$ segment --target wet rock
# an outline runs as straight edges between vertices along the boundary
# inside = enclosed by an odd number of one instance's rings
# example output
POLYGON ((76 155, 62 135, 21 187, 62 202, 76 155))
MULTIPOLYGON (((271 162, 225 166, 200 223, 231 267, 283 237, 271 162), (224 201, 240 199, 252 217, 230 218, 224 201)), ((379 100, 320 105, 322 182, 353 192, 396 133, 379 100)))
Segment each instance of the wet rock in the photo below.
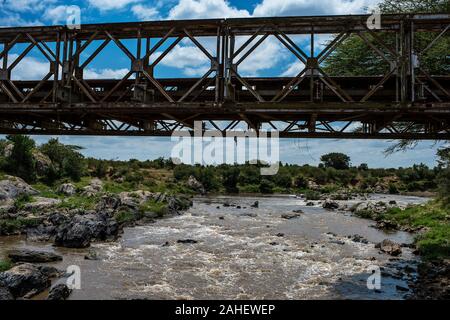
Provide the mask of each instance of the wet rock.
POLYGON ((406 292, 411 291, 407 288, 402 286, 396 285, 396 290, 399 291, 406 292))
POLYGON ((72 291, 66 284, 59 284, 55 286, 50 290, 47 300, 53 300, 58 301, 67 300, 69 297, 72 291))
POLYGON ((272 242, 270 243, 269 244, 269 245, 273 246, 277 246, 280 244, 276 242, 272 242))
POLYGON ((183 240, 178 240, 177 243, 182 244, 197 244, 198 242, 198 241, 190 239, 187 239, 183 240))
POLYGON ((412 299, 427 300, 450 300, 450 260, 440 260, 421 263, 418 268, 418 277, 416 282, 413 286, 413 294, 412 299))
POLYGON ((58 246, 70 248, 84 248, 89 247, 92 240, 99 240, 104 241, 116 239, 120 230, 117 222, 106 214, 89 214, 87 215, 77 215, 69 222, 60 227, 55 238, 55 245, 58 246))
POLYGON ((13 296, 16 298, 28 296, 36 294, 50 287, 51 283, 50 278, 40 270, 37 266, 28 263, 16 266, 9 270, 0 274, 0 286, 7 287, 13 296))
POLYGON ((315 206, 315 203, 313 202, 308 202, 306 205, 306 206, 311 207, 315 206))
POLYGON ((300 209, 296 210, 295 210, 292 212, 299 214, 304 214, 304 211, 300 209))
POLYGON ((225 220, 225 217, 221 216, 220 218, 219 216, 219 220, 225 220))
POLYGON ((301 214, 299 213, 286 213, 288 214, 284 214, 280 217, 284 219, 289 220, 295 219, 301 217, 301 214))
POLYGON ((259 208, 259 201, 255 201, 253 205, 250 206, 253 208, 259 208))
POLYGON ((242 209, 242 207, 241 206, 237 206, 236 209, 242 209))
POLYGON ((0 301, 10 301, 15 299, 7 287, 0 286, 0 301))
POLYGON ((322 207, 325 209, 330 210, 334 210, 339 209, 339 204, 336 202, 331 200, 327 200, 323 203, 322 207))
POLYGON ((359 235, 354 235, 349 237, 353 242, 358 243, 368 244, 369 242, 368 240, 363 237, 359 235))
POLYGON ((15 199, 21 196, 26 195, 33 196, 39 193, 29 185, 22 179, 18 177, 6 176, 5 180, 0 181, 0 201, 6 201, 15 199))
POLYGON ((76 189, 74 185, 70 183, 66 183, 61 185, 60 185, 57 190, 58 193, 68 196, 72 196, 72 195, 76 194, 76 189))
POLYGON ((392 200, 388 203, 391 205, 397 205, 397 202, 394 200, 392 200))
POLYGON ((244 213, 240 215, 244 217, 248 217, 255 218, 259 216, 255 213, 244 213))
POLYGON ((41 224, 34 228, 30 228, 26 230, 26 239, 30 241, 50 241, 52 237, 56 234, 56 227, 51 225, 47 225, 41 224))
POLYGON ((164 247, 169 247, 170 246, 170 242, 166 242, 161 246, 164 247))
POLYGON ((84 257, 85 260, 93 261, 97 261, 100 260, 98 256, 97 252, 93 251, 94 250, 89 250, 89 251, 84 257))
POLYGON ((53 253, 40 251, 36 251, 30 250, 23 249, 19 250, 14 250, 9 252, 8 255, 12 262, 17 263, 17 262, 38 263, 46 263, 51 262, 62 261, 62 256, 53 253))
POLYGON ((400 245, 390 240, 387 239, 383 241, 375 246, 375 248, 379 249, 383 252, 393 256, 398 256, 402 254, 402 250, 400 245))
POLYGON ((397 230, 399 226, 395 223, 391 221, 385 220, 380 220, 382 221, 377 221, 376 228, 383 230, 397 230))
POLYGON ((345 245, 345 242, 344 241, 336 240, 332 240, 328 242, 330 243, 340 245, 345 245))
POLYGON ((206 190, 201 182, 198 181, 194 176, 190 176, 187 182, 186 181, 186 186, 198 193, 203 195, 206 194, 206 190))
POLYGON ((50 278, 55 278, 63 276, 65 273, 66 272, 57 269, 57 268, 50 266, 38 266, 39 270, 46 276, 50 278))
POLYGON ((283 237, 286 235, 283 233, 279 233, 275 236, 279 237, 283 237))
POLYGON ((231 207, 231 204, 229 202, 225 202, 223 205, 223 207, 231 207))

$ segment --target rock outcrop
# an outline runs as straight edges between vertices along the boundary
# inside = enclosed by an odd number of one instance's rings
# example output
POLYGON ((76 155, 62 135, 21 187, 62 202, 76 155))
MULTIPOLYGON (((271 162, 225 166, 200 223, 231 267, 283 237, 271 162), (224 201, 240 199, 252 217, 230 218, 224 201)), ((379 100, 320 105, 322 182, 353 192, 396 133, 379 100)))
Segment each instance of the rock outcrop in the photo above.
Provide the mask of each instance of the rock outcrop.
POLYGON ((85 248, 90 246, 91 241, 96 240, 106 241, 116 239, 119 233, 119 226, 117 222, 106 214, 88 214, 86 215, 78 215, 74 217, 68 222, 59 227, 55 239, 55 245, 58 246, 72 248, 85 248))
POLYGON ((202 183, 197 180, 194 176, 190 176, 186 184, 189 188, 200 194, 206 194, 206 191, 202 183))
POLYGON ((57 192, 64 195, 68 196, 72 196, 72 195, 76 194, 76 188, 73 184, 69 183, 66 183, 59 186, 57 192))
POLYGON ((39 193, 29 185, 22 179, 18 177, 6 176, 5 180, 0 181, 0 201, 8 201, 13 200, 21 196, 27 195, 32 196, 39 193))
POLYGON ((53 300, 58 301, 67 300, 72 292, 72 290, 65 284, 57 284, 57 285, 51 288, 49 292, 49 296, 48 296, 47 300, 53 300))
POLYGON ((50 287, 51 283, 50 277, 38 267, 27 263, 16 266, 11 269, 0 274, 0 287, 6 287, 15 298, 30 297, 39 293, 50 287))
POLYGON ((16 250, 9 251, 8 256, 12 262, 17 263, 17 262, 36 263, 45 263, 59 261, 63 260, 62 256, 52 253, 48 252, 28 250, 24 249, 16 250))
POLYGON ((390 240, 387 239, 383 241, 375 246, 375 248, 379 249, 383 252, 393 256, 398 256, 402 254, 402 252, 401 245, 394 242, 390 240))

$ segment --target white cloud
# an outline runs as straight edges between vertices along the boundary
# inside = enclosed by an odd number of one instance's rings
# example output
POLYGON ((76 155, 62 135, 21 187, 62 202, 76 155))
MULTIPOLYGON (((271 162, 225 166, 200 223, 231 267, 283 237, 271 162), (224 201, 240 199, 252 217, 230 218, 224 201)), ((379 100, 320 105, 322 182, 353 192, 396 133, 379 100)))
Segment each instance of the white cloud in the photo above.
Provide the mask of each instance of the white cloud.
POLYGON ((68 10, 69 6, 61 5, 60 6, 48 8, 45 12, 44 15, 45 19, 50 21, 54 24, 57 24, 61 22, 66 22, 68 17, 67 12, 67 8, 68 10))
POLYGON ((88 0, 90 5, 102 11, 114 10, 117 9, 122 9, 131 4, 141 2, 141 0, 88 0))
POLYGON ((45 9, 50 5, 57 3, 58 0, 3 0, 1 6, 6 9, 19 12, 34 11, 32 12, 41 11, 45 9))
MULTIPOLYGON (((184 74, 188 76, 200 76, 204 74, 208 70, 210 66, 210 62, 208 58, 195 46, 185 46, 177 45, 170 53, 161 60, 160 64, 169 67, 180 69, 182 69, 184 74)), ((156 58, 161 53, 159 52, 152 58, 156 58)))
POLYGON ((304 63, 300 61, 296 61, 288 66, 288 68, 279 76, 284 77, 294 77, 298 75, 305 67, 304 63))
MULTIPOLYGON (((42 79, 46 75, 47 75, 50 70, 50 66, 49 62, 43 61, 33 57, 24 57, 21 61, 13 70, 11 76, 12 80, 38 80, 42 79)), ((8 60, 9 64, 13 63, 17 59, 19 55, 15 54, 8 55, 8 60)))
POLYGON ((380 2, 380 0, 322 0, 318 1, 304 0, 264 0, 254 8, 253 16, 292 16, 325 15, 348 14, 354 14, 363 12, 366 7, 371 6, 380 2))
POLYGON ((154 20, 159 18, 159 10, 154 7, 146 6, 139 4, 138 5, 134 5, 131 9, 131 10, 136 17, 140 20, 148 21, 149 20, 154 20))
POLYGON ((129 70, 125 68, 121 69, 109 69, 111 68, 103 69, 88 68, 84 70, 84 78, 87 79, 122 79, 129 71, 129 70))
POLYGON ((232 6, 225 0, 180 0, 179 3, 170 10, 168 15, 168 19, 172 20, 181 19, 197 19, 220 18, 243 17, 250 17, 250 13, 246 10, 242 10, 232 6))

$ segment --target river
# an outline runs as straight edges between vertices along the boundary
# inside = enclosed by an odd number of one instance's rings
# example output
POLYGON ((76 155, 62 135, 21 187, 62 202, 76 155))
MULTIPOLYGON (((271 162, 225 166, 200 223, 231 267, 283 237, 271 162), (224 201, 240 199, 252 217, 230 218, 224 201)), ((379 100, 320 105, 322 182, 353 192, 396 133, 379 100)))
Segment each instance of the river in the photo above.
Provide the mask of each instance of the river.
MULTIPOLYGON (((413 235, 403 232, 385 232, 375 229, 373 222, 355 217, 349 213, 323 210, 320 206, 308 207, 303 199, 286 196, 268 197, 216 197, 195 199, 193 207, 183 215, 158 221, 153 224, 125 229, 121 239, 114 243, 94 243, 90 249, 81 250, 55 248, 48 244, 30 242, 22 237, 0 237, 0 255, 5 255, 8 250, 22 248, 53 251, 64 256, 64 261, 51 265, 63 269, 74 264, 81 268, 81 290, 74 290, 70 299, 286 299, 404 299, 409 280, 414 279, 418 258, 406 247, 398 259, 379 252, 373 245, 387 238, 406 245, 413 242, 413 235), (366 283, 370 274, 369 267, 375 265, 382 268, 382 290, 368 290, 366 283), (288 220, 280 216, 298 209, 305 211, 299 218, 288 220), (84 260, 88 250, 94 250, 100 257, 99 261, 84 260), (357 234, 367 239, 368 243, 355 242, 348 237, 357 234), (196 240, 194 244, 181 244, 178 240, 196 240), (255 201, 259 201, 259 208, 250 207, 255 201), (224 207, 223 203, 231 203, 231 207, 224 207), (404 272, 406 266, 410 271, 404 272)), ((424 203, 427 199, 411 197, 374 195, 370 199, 386 201, 395 200, 399 203, 424 203)))

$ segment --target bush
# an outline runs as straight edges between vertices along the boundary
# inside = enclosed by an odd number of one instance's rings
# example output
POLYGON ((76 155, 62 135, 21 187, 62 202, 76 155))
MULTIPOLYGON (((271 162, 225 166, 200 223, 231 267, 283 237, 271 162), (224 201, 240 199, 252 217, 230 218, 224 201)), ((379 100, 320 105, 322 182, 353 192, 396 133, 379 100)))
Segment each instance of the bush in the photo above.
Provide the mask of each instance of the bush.
POLYGON ((274 185, 272 182, 266 179, 262 179, 260 184, 259 187, 259 191, 264 194, 271 194, 273 193, 274 185))
POLYGON ((305 192, 305 196, 306 200, 311 201, 316 201, 321 199, 321 193, 316 191, 309 190, 305 192))
POLYGON ((302 175, 300 175, 296 177, 294 181, 294 186, 299 189, 304 189, 308 187, 308 182, 306 178, 302 175))
POLYGON ((35 142, 30 138, 26 136, 20 135, 14 135, 12 136, 7 136, 7 140, 11 142, 14 145, 10 156, 6 159, 6 171, 10 174, 17 176, 23 179, 29 183, 34 183, 37 177, 36 174, 36 167, 34 158, 32 152, 35 146, 35 142))
POLYGON ((0 260, 0 272, 3 272, 8 270, 12 268, 12 263, 10 261, 4 260, 0 260))

